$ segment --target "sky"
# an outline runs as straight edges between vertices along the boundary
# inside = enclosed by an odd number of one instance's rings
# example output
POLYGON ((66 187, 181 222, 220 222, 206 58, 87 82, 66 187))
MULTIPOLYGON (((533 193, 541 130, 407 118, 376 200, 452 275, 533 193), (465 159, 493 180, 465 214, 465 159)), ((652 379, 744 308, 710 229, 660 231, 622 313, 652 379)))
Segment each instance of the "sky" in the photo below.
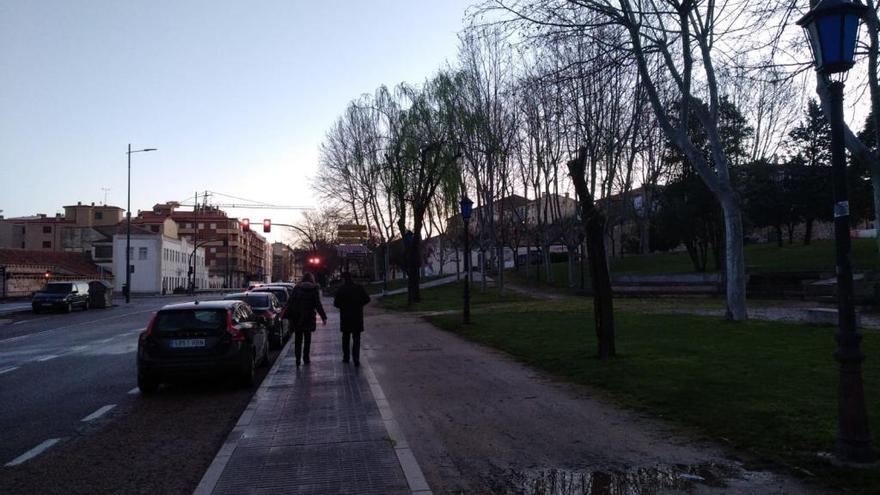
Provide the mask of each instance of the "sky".
MULTIPOLYGON (((310 187, 324 134, 351 99, 385 85, 423 81, 457 54, 457 36, 470 0, 372 0, 368 1, 300 0, 149 0, 5 0, 0 3, 0 211, 7 217, 60 212, 65 204, 104 202, 106 192, 108 204, 126 207, 126 149, 159 148, 156 152, 132 154, 131 199, 133 213, 169 200, 192 202, 194 191, 214 191, 273 204, 319 207, 310 187)), ((275 222, 296 223, 299 212, 228 210, 231 215, 259 220, 270 215, 275 222)))

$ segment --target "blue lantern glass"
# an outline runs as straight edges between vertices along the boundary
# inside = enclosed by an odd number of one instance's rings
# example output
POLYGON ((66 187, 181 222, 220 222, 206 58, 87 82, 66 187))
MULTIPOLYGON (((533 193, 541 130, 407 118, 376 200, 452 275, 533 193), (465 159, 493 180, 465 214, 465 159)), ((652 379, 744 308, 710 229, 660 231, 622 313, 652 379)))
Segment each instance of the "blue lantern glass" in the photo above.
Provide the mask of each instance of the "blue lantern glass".
POLYGON ((465 196, 460 202, 461 212, 463 220, 469 220, 472 212, 472 207, 473 203, 470 199, 465 196))
POLYGON ((854 54, 858 35, 859 21, 869 9, 856 0, 821 0, 818 4, 799 20, 797 24, 803 27, 807 33, 817 72, 828 74, 848 71, 854 64, 854 54))

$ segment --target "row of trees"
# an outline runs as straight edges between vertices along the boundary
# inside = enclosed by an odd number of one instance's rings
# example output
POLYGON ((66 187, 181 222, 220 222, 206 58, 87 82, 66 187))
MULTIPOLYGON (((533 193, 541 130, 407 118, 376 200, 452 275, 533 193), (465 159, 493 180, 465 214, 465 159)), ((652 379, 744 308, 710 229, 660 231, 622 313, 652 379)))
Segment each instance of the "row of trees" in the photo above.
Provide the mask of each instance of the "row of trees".
MULTIPOLYGON (((327 133, 315 187, 326 199, 341 205, 350 220, 368 225, 381 245, 398 238, 405 242, 410 301, 419 301, 418 283, 422 238, 445 233, 449 243, 456 244, 458 199, 467 194, 475 201, 475 244, 483 259, 497 262, 497 290, 504 291, 503 250, 529 244, 545 248, 561 242, 573 253, 584 241, 588 252, 600 357, 614 356, 614 323, 605 234, 626 212, 633 189, 642 187, 639 249, 681 241, 704 267, 710 250, 726 275, 728 318, 746 319, 743 209, 754 224, 789 230, 795 222, 823 219, 831 203, 811 188, 825 172, 826 152, 822 115, 813 104, 800 126, 805 64, 789 64, 781 54, 799 53, 787 26, 793 14, 790 3, 743 2, 720 5, 706 1, 492 0, 471 12, 471 25, 462 33, 458 58, 421 85, 383 86, 352 101, 327 133), (564 193, 573 191, 577 200, 576 216, 568 208, 564 193), (515 194, 536 201, 527 209, 509 199, 515 194), (772 208, 766 201, 784 202, 790 208, 772 208)), ((876 125, 847 139, 864 172, 875 179, 875 203, 880 195, 876 170, 876 125)), ((876 82, 876 21, 870 38, 872 99, 876 82)))

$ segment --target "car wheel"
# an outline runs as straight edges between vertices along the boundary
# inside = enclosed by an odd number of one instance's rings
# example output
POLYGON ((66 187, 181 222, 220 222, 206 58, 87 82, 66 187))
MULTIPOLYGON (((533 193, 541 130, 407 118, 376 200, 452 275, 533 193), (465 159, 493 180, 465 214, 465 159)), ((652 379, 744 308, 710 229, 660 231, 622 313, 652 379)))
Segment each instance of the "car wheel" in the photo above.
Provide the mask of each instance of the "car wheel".
POLYGON ((249 359, 247 359, 243 366, 240 377, 240 384, 244 387, 251 387, 255 384, 256 370, 256 351, 249 352, 249 359))
POLYGON ((86 300, 83 307, 83 310, 89 310, 90 308, 90 302, 87 300, 86 300))
POLYGON ((33 308, 32 306, 32 310, 34 314, 39 314, 41 312, 40 308, 34 306, 33 308))
POLYGON ((73 307, 72 303, 68 302, 65 307, 64 309, 66 313, 71 313, 73 309, 73 307))
POLYGON ((150 378, 143 376, 145 375, 138 374, 138 387, 143 395, 149 395, 153 394, 157 392, 160 384, 157 380, 150 378))

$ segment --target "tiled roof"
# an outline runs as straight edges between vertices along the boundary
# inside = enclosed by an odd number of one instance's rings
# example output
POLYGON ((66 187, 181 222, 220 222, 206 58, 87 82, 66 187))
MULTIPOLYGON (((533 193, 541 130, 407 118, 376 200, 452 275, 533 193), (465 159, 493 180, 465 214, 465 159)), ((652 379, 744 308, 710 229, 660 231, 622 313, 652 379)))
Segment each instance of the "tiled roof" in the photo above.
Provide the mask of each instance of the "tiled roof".
POLYGON ((92 262, 88 254, 57 251, 46 251, 11 249, 0 249, 0 265, 10 266, 23 265, 47 266, 51 271, 61 274, 88 277, 100 277, 102 272, 99 267, 92 262))

